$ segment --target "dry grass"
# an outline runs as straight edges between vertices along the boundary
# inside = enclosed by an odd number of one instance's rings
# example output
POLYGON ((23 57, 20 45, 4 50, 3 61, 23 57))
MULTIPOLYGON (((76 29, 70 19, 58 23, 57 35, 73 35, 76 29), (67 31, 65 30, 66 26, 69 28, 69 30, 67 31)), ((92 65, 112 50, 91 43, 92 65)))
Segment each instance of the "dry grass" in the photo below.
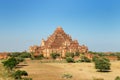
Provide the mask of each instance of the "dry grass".
POLYGON ((65 80, 62 77, 62 76, 64 73, 68 73, 73 75, 73 78, 69 80, 92 80, 96 78, 104 78, 104 80, 114 80, 116 76, 120 76, 120 63, 119 61, 111 62, 112 66, 111 64, 111 72, 105 72, 103 73, 99 72, 98 73, 94 67, 94 64, 92 63, 40 63, 40 61, 35 60, 31 61, 27 61, 27 65, 29 66, 22 66, 24 67, 20 68, 25 70, 29 73, 29 77, 33 78, 33 80, 65 80))
POLYGON ((99 72, 96 72, 96 68, 95 70, 94 65, 93 63, 40 63, 40 61, 38 60, 31 60, 29 61, 25 62, 27 63, 23 63, 19 64, 22 65, 21 68, 17 68, 20 69, 25 70, 29 73, 29 77, 33 78, 33 80, 66 80, 62 78, 62 76, 65 72, 66 73, 72 74, 73 77, 70 79, 68 80, 92 80, 98 78, 104 78, 104 80, 114 80, 116 76, 120 76, 120 61, 111 62, 112 66, 111 64, 111 72, 107 72, 103 73, 99 72))
POLYGON ((3 61, 1 59, 0 61, 0 80, 14 80, 10 77, 9 76, 9 75, 3 66, 1 62, 3 61))

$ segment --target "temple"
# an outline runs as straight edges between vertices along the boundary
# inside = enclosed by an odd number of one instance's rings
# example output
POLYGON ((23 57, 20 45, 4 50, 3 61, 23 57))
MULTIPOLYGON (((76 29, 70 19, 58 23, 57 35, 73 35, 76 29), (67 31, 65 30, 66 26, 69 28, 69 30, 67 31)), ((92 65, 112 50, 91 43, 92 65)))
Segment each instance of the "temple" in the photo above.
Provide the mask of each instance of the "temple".
POLYGON ((83 45, 79 45, 78 41, 76 40, 72 40, 71 36, 65 33, 63 29, 61 27, 57 27, 57 28, 52 35, 47 38, 47 40, 42 39, 41 44, 40 46, 31 46, 29 49, 30 52, 34 53, 34 56, 39 56, 37 55, 43 54, 43 56, 49 58, 51 53, 58 53, 62 56, 60 57, 65 57, 65 53, 68 52, 74 53, 77 52, 84 53, 88 53, 88 49, 87 46, 83 45))

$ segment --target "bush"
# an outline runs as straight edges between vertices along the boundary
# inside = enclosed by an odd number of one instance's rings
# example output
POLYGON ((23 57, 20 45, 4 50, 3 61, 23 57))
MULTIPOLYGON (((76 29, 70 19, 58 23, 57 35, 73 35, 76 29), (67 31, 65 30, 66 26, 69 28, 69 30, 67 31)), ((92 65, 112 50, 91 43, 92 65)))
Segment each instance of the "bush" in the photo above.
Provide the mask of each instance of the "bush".
POLYGON ((20 57, 25 58, 31 58, 31 54, 27 52, 22 52, 20 55, 20 57))
POLYGON ((114 79, 116 80, 120 80, 120 76, 118 76, 114 79))
POLYGON ((120 54, 118 57, 117 55, 117 60, 120 60, 120 54))
POLYGON ((7 56, 14 57, 18 57, 27 58, 31 58, 31 53, 27 52, 14 52, 12 53, 11 53, 7 56))
POLYGON ((22 62, 24 61, 24 58, 20 57, 16 57, 16 60, 19 62, 17 63, 22 62))
POLYGON ((81 60, 76 60, 78 61, 74 61, 77 63, 81 63, 81 60))
POLYGON ((57 53, 51 53, 50 56, 54 59, 55 59, 61 55, 57 53))
POLYGON ((110 70, 110 65, 111 65, 109 60, 105 58, 98 58, 95 62, 95 68, 99 70, 101 72, 107 71, 110 70))
POLYGON ((74 77, 70 74, 66 73, 62 75, 62 78, 68 79, 72 79, 70 78, 74 77))
POLYGON ((73 58, 74 57, 74 53, 67 52, 65 55, 67 57, 72 57, 73 58))
POLYGON ((80 52, 75 52, 75 55, 73 56, 80 56, 80 52))
POLYGON ((75 60, 71 57, 67 57, 66 60, 68 63, 73 63, 74 61, 75 60))
POLYGON ((12 57, 16 57, 20 56, 21 53, 19 52, 13 52, 12 54, 11 52, 8 56, 12 57))
POLYGON ((12 74, 14 75, 12 75, 14 79, 22 79, 22 76, 28 76, 28 73, 27 72, 23 70, 24 71, 18 70, 16 71, 14 71, 16 72, 12 74))
POLYGON ((9 71, 12 71, 13 69, 13 67, 14 69, 16 65, 20 63, 15 59, 17 58, 12 57, 7 60, 2 62, 4 67, 9 71))
POLYGON ((32 80, 32 78, 22 78, 22 80, 32 80))
POLYGON ((34 58, 40 60, 44 58, 43 54, 40 54, 34 58))
POLYGON ((100 57, 97 56, 93 56, 92 61, 94 62, 100 57))
POLYGON ((93 80, 105 80, 102 78, 93 78, 93 80))
POLYGON ((81 62, 91 62, 91 60, 85 56, 81 56, 81 62))

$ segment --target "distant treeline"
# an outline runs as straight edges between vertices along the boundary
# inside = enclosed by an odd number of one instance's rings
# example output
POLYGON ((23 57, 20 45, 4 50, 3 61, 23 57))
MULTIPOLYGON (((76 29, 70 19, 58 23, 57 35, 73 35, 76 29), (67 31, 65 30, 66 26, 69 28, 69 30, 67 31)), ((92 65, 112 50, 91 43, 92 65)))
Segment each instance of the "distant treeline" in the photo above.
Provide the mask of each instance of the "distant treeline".
POLYGON ((90 55, 91 54, 102 56, 120 56, 120 52, 97 52, 89 51, 90 55))

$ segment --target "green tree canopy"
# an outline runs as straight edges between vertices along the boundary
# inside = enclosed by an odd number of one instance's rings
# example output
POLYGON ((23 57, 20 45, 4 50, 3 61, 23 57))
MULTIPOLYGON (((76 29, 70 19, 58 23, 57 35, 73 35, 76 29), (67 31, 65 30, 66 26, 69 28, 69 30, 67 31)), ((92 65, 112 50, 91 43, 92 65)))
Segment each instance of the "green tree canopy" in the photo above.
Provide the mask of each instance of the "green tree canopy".
POLYGON ((28 76, 28 73, 27 72, 23 70, 24 71, 20 70, 17 70, 14 74, 13 72, 13 77, 18 80, 21 80, 22 78, 22 76, 28 76))
POLYGON ((18 63, 19 65, 19 62, 13 57, 9 58, 8 60, 1 62, 4 64, 2 65, 6 67, 5 68, 11 71, 18 63))
POLYGON ((55 59, 61 55, 58 53, 51 53, 50 56, 54 59, 55 59))
POLYGON ((73 58, 74 57, 74 53, 68 52, 64 55, 67 57, 72 57, 73 58))
POLYGON ((98 58, 95 62, 95 68, 97 69, 101 72, 107 71, 110 70, 110 64, 111 66, 109 59, 103 58, 98 58))

